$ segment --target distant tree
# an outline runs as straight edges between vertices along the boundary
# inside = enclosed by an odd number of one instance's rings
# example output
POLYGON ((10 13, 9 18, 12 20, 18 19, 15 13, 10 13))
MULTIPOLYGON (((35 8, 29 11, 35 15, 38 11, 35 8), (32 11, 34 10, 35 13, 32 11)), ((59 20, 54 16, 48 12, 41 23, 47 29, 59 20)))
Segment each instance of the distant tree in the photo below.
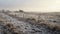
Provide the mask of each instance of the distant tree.
POLYGON ((4 13, 5 11, 3 8, 2 12, 4 13))
POLYGON ((19 10, 19 12, 25 12, 23 10, 19 10))
POLYGON ((24 11, 23 10, 19 10, 19 12, 23 13, 23 19, 24 17, 24 11))

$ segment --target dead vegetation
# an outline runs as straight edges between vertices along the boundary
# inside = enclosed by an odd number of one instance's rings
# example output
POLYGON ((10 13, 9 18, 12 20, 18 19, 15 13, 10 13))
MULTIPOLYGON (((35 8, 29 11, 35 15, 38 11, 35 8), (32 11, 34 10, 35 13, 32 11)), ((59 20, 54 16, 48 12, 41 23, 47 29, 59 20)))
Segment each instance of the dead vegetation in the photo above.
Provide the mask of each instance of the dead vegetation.
POLYGON ((7 24, 3 27, 3 33, 6 34, 23 34, 23 32, 22 31, 18 31, 16 27, 17 26, 15 26, 12 24, 9 23, 7 24))
MULTIPOLYGON (((21 18, 23 19, 27 22, 33 25, 36 24, 34 25, 39 25, 37 24, 44 26, 42 25, 47 25, 44 27, 48 26, 49 29, 50 27, 50 29, 55 31, 56 30, 60 30, 60 23, 58 23, 57 19, 58 21, 60 17, 58 18, 55 13, 54 15, 52 14, 43 14, 39 16, 41 16, 38 20, 37 18, 37 22, 35 18, 25 18, 27 19, 21 18), (50 22, 50 19, 54 19, 52 20, 50 22), (47 19, 48 19, 48 20, 47 21, 47 19), (56 21, 55 22, 55 20, 56 20, 56 21)), ((6 30, 8 27, 8 31, 11 30, 9 31, 14 33, 12 34, 21 34, 20 31, 17 32, 16 28, 14 28, 16 27, 11 24, 7 24, 3 27, 6 27, 6 30)), ((18 17, 17 18, 21 20, 20 17, 17 16, 18 17)), ((17 17, 13 15, 12 14, 11 18, 12 16, 17 17)), ((22 30, 21 32, 23 33, 22 30)), ((9 14, 9 16, 10 16, 10 15, 9 14)), ((22 21, 23 21, 23 20, 22 19, 22 21)), ((18 25, 18 27, 19 27, 19 26, 18 25)), ((34 29, 33 28, 33 30, 34 30, 34 29)))
POLYGON ((60 14, 56 14, 56 13, 49 13, 50 14, 46 13, 45 15, 44 14, 40 14, 44 16, 45 20, 42 18, 42 16, 39 18, 39 20, 36 21, 36 19, 35 18, 32 19, 32 18, 28 18, 26 21, 30 22, 30 23, 34 23, 35 24, 45 25, 52 29, 51 29, 60 30, 60 17, 59 16, 60 16, 60 14), (47 19, 49 19, 47 20, 47 19), (45 16, 46 15, 46 16, 45 16))

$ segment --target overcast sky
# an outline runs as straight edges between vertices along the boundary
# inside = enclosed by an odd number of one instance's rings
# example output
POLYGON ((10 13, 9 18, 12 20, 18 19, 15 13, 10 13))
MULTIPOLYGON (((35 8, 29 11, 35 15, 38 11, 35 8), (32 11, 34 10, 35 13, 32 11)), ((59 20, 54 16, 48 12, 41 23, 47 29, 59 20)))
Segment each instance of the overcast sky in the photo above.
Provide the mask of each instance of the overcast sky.
POLYGON ((0 0, 0 9, 2 9, 13 10, 17 10, 21 9, 25 11, 43 11, 41 12, 46 11, 60 11, 60 0, 0 0))

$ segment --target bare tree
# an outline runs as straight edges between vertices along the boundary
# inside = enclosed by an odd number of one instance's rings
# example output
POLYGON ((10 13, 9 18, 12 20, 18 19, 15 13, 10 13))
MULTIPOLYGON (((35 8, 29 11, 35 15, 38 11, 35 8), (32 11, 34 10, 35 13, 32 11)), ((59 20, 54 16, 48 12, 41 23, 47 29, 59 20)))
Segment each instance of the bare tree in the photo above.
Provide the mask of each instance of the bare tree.
POLYGON ((19 10, 19 12, 25 12, 23 10, 19 10))

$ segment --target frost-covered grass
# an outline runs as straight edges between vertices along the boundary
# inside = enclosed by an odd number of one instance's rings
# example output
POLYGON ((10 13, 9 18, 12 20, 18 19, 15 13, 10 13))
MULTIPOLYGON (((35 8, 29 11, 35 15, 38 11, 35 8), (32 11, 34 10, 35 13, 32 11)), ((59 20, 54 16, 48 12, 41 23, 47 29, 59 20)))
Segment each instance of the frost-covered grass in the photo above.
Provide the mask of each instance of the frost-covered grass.
MULTIPOLYGON (((49 33, 49 34, 53 34, 55 31, 52 31, 52 30, 54 30, 54 29, 57 30, 58 29, 59 30, 60 29, 60 24, 59 23, 57 23, 57 21, 54 21, 56 17, 56 20, 58 20, 57 17, 54 16, 52 19, 54 20, 50 22, 51 17, 47 17, 52 15, 44 15, 42 14, 42 15, 41 14, 39 19, 40 19, 40 22, 35 22, 31 20, 30 22, 25 22, 23 20, 22 21, 18 20, 18 18, 15 18, 15 17, 19 17, 20 16, 20 13, 15 13, 13 12, 13 13, 8 13, 8 14, 5 14, 5 13, 0 13, 0 15, 2 18, 5 19, 7 23, 11 23, 11 24, 14 24, 15 26, 17 26, 17 29, 18 31, 22 31, 23 33, 25 33, 25 34, 48 34, 49 33), (40 25, 46 25, 46 26, 40 26, 40 25), (53 33, 51 33, 51 31, 53 32, 53 33), (11 17, 10 15, 12 15, 11 17), (49 30, 52 29, 52 30, 49 30), (9 14, 11 14, 9 15, 9 14), (38 25, 38 24, 40 24, 38 25), (49 26, 47 27, 47 26, 49 26), (50 27, 48 28, 48 27, 50 27), (49 28, 51 28, 49 29, 49 28), (2 15, 2 16, 1 16, 2 15), (34 23, 33 22, 34 22, 34 23)), ((34 17, 34 18, 36 18, 34 17)), ((23 16, 23 15, 22 15, 23 16)), ((33 16, 33 15, 32 15, 33 16)), ((26 16, 27 17, 27 16, 26 16)), ((24 19, 24 18, 23 18, 24 19)), ((60 32, 60 31, 59 32, 60 32)))
MULTIPOLYGON (((58 18, 59 14, 57 13, 44 13, 46 14, 43 13, 39 15, 36 15, 36 13, 34 17, 34 14, 28 14, 24 13, 26 14, 22 13, 19 13, 21 12, 16 13, 13 12, 9 14, 17 17, 23 17, 21 18, 25 17, 23 18, 28 18, 32 19, 33 18, 38 21, 38 16, 40 16, 39 21, 41 22, 36 22, 35 20, 35 24, 36 23, 42 24, 41 23, 45 24, 51 28, 52 28, 60 29, 60 20, 59 22, 60 19, 58 18), (22 15, 24 14, 24 16, 22 15), (56 27, 57 27, 58 28, 56 28, 56 27)), ((32 21, 31 19, 32 23, 34 22, 32 21)))

